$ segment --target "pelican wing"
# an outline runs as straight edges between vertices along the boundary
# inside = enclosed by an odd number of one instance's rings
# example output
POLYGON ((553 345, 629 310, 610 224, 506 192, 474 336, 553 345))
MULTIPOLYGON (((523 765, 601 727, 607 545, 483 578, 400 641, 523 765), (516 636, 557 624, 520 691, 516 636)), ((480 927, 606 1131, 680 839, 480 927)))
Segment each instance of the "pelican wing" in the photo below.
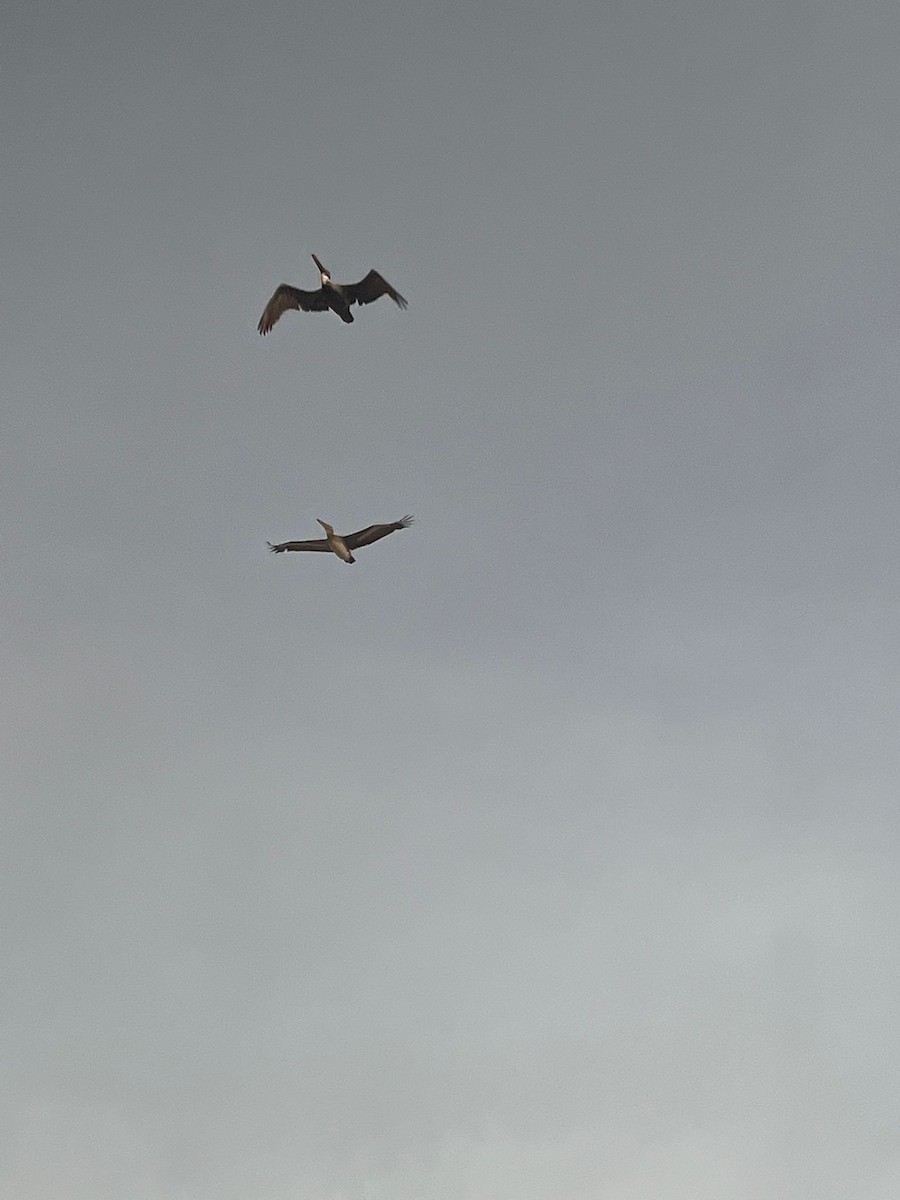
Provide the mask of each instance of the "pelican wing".
POLYGON ((343 293, 349 303, 367 304, 373 302, 383 295, 387 295, 404 310, 407 306, 407 300, 398 292, 375 270, 371 270, 364 278, 355 284, 342 285, 343 293))
POLYGON ((275 553, 279 553, 287 551, 298 551, 329 552, 330 548, 326 539, 316 539, 304 541, 293 541, 280 544, 267 543, 271 551, 275 553))
POLYGON ((323 288, 316 291, 305 291, 286 284, 281 284, 275 291, 266 306, 258 324, 258 330, 261 335, 267 334, 274 326, 284 312, 289 310, 316 311, 326 311, 329 306, 323 288))
POLYGON ((404 516, 401 520, 392 523, 373 525, 359 531, 344 536, 343 540, 350 550, 354 550, 372 543, 384 537, 397 530, 408 527, 413 521, 412 516, 404 516))

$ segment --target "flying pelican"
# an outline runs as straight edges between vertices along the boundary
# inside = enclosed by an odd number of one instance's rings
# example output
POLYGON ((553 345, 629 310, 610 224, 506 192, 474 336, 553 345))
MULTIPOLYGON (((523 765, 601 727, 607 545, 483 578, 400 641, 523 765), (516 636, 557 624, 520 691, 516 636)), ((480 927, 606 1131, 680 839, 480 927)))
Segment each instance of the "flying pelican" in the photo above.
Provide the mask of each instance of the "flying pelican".
POLYGON ((399 293, 375 270, 370 270, 364 278, 354 284, 339 284, 332 282, 330 274, 314 253, 313 259, 320 272, 322 286, 316 291, 305 291, 287 284, 280 284, 268 302, 258 324, 258 330, 261 335, 267 334, 285 311, 292 309, 313 312, 332 310, 346 323, 352 323, 354 318, 350 310, 352 304, 368 304, 387 294, 404 310, 407 306, 407 300, 399 293))
POLYGON ((337 535, 330 524, 320 519, 316 519, 326 532, 326 538, 288 542, 275 545, 268 543, 269 549, 275 553, 290 551, 332 552, 346 563, 351 564, 356 561, 352 553, 355 549, 371 544, 397 530, 405 528, 413 523, 413 517, 408 515, 393 523, 372 525, 363 529, 347 535, 337 535))

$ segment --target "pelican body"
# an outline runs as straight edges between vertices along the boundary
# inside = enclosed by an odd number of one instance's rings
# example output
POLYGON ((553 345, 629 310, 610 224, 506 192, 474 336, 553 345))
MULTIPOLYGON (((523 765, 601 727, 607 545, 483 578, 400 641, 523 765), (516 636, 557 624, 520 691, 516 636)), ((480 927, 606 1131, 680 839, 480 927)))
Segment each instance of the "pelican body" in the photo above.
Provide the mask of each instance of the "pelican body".
POLYGON ((371 526, 344 536, 336 534, 332 525, 317 517, 317 521, 325 531, 325 538, 274 544, 268 543, 270 550, 275 553, 291 551, 332 552, 344 562, 350 564, 356 562, 352 551, 372 543, 399 529, 405 528, 412 524, 413 518, 407 515, 396 522, 371 526))
POLYGON ((317 518, 317 522, 322 526, 325 531, 326 539, 329 549, 346 563, 351 564, 356 561, 352 553, 348 547, 344 538, 335 533, 333 526, 317 518))
POLYGON ((320 273, 321 285, 317 291, 305 291, 287 284, 280 284, 267 304, 258 324, 259 333, 264 336, 270 331, 283 313, 291 309, 308 312, 333 311, 346 323, 353 323, 354 317, 350 310, 353 303, 361 305, 370 303, 385 295, 390 296, 400 308, 406 309, 407 300, 398 292, 376 271, 370 270, 366 276, 356 283, 348 284, 334 283, 330 274, 315 254, 311 255, 320 273))

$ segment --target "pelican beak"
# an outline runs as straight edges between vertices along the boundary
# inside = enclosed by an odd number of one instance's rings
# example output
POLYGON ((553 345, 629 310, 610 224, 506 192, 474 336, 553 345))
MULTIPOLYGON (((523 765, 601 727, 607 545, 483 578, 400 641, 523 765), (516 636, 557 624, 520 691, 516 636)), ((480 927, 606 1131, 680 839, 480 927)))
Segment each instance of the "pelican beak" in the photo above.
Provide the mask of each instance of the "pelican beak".
POLYGON ((326 532, 332 532, 333 528, 331 525, 321 519, 317 518, 317 523, 319 523, 326 532))
POLYGON ((329 275, 329 273, 315 254, 310 255, 322 275, 329 275))

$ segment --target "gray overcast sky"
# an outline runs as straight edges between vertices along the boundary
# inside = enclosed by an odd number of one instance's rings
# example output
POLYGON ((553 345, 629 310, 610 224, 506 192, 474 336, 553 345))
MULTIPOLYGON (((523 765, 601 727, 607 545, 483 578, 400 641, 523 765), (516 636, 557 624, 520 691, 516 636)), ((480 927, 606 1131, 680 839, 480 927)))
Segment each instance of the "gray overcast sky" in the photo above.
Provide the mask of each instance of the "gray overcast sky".
POLYGON ((900 223, 900 12, 894 0, 665 0, 445 3, 32 3, 8 11, 0 51, 4 618, 0 1198, 10 1200, 892 1200, 900 1194, 900 960, 898 858, 900 223), (255 322, 276 283, 316 286, 313 250, 345 281, 376 267, 410 300, 406 314, 381 300, 349 328, 331 315, 288 315, 264 341, 255 322), (319 515, 345 530, 412 512, 417 523, 344 564, 329 556, 270 556, 265 542, 314 536, 319 515))

